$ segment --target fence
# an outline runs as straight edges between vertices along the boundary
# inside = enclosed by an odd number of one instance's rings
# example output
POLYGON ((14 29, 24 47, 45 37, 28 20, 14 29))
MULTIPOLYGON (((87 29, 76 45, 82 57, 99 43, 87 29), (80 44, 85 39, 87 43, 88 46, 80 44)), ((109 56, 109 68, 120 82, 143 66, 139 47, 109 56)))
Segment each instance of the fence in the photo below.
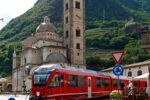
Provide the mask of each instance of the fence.
POLYGON ((146 93, 146 88, 133 87, 132 91, 132 95, 129 96, 128 93, 129 95, 129 90, 126 86, 123 90, 122 96, 123 94, 123 100, 150 100, 150 98, 148 98, 148 95, 146 93))

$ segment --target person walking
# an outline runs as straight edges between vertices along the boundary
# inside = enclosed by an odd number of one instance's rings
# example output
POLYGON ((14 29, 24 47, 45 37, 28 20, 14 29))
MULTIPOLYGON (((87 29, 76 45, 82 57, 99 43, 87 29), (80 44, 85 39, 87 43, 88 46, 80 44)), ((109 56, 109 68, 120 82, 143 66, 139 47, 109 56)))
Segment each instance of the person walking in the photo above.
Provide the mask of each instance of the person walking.
POLYGON ((133 93, 133 90, 132 81, 129 81, 128 90, 128 94, 129 100, 133 100, 133 95, 132 97, 133 93))

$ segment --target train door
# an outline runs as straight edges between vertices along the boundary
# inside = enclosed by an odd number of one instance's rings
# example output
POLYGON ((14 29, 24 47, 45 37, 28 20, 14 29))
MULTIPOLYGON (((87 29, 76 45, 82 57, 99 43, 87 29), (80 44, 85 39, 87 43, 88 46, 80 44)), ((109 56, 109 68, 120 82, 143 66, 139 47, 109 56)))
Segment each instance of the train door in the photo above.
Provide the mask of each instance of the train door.
POLYGON ((91 77, 88 77, 88 98, 91 98, 92 96, 92 90, 91 81, 91 77))

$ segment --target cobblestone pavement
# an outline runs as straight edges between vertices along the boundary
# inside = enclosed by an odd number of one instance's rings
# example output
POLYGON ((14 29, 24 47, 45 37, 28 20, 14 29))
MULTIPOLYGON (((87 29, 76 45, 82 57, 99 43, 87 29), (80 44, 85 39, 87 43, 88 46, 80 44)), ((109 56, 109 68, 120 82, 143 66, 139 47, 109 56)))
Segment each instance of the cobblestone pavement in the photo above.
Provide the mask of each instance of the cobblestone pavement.
POLYGON ((0 95, 0 100, 7 100, 11 97, 14 97, 15 99, 16 100, 29 100, 29 96, 27 95, 15 95, 17 96, 11 95, 0 95))

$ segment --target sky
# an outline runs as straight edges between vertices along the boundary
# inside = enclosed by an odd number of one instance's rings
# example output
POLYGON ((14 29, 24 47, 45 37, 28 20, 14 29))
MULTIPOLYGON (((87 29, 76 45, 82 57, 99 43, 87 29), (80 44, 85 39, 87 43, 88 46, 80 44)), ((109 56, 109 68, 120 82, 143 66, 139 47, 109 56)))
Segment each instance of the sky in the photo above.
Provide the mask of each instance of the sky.
POLYGON ((4 18, 3 19, 3 20, 4 21, 0 20, 0 29, 2 29, 2 27, 3 27, 12 19, 23 14, 24 13, 29 9, 32 7, 33 7, 33 6, 37 0, 0 0, 0 19, 4 18))

